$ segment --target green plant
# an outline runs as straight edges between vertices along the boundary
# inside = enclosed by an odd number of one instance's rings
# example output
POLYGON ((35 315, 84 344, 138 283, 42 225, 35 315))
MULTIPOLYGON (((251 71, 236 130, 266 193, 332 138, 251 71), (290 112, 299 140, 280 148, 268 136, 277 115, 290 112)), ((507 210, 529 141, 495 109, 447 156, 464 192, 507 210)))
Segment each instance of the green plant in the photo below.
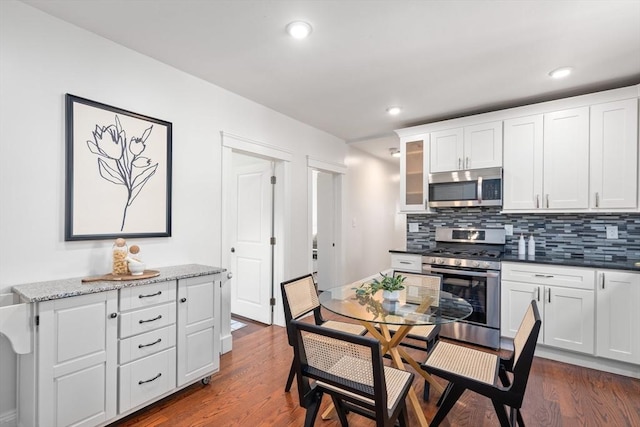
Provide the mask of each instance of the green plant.
POLYGON ((355 288, 356 294, 360 296, 368 295, 372 295, 380 290, 393 291, 405 289, 403 284, 405 277, 401 275, 387 275, 381 272, 382 279, 375 278, 371 283, 363 283, 357 288, 355 288))

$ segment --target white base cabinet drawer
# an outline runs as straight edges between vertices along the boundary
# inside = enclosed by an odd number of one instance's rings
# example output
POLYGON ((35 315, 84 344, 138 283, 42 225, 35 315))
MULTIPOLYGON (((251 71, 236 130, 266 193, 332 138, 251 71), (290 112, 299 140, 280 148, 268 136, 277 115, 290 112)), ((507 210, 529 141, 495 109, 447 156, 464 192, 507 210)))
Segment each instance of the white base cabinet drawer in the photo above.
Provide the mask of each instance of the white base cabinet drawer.
POLYGON ((176 317, 176 303, 173 302, 121 314, 120 319, 120 339, 124 338, 153 330, 170 325, 175 323, 176 317))
POLYGON ((170 391, 176 387, 176 350, 174 346, 172 348, 125 365, 119 367, 119 413, 123 413, 170 391))
POLYGON ((422 272, 422 256, 418 254, 403 254, 391 253, 391 265, 392 269, 401 271, 414 272, 422 272))
POLYGON ((175 301, 176 297, 176 280, 142 286, 125 288, 120 289, 119 301, 120 303, 120 311, 126 311, 150 306, 166 302, 175 301))
POLYGON ((570 267, 523 263, 514 263, 502 262, 502 280, 521 282, 551 286, 560 286, 578 289, 595 290, 595 273, 593 269, 576 267, 570 267))
POLYGON ((119 364, 122 365, 143 357, 145 357, 176 345, 176 326, 172 325, 167 327, 152 331, 139 335, 121 340, 119 344, 119 364))

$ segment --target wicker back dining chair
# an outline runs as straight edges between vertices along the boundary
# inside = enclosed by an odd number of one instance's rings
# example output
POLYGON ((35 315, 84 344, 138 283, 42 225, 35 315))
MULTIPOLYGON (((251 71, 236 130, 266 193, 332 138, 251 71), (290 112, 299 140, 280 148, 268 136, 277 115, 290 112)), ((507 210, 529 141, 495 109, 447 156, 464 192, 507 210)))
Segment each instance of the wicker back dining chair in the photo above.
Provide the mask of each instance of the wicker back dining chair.
POLYGON ((527 310, 514 339, 514 351, 508 359, 502 359, 498 355, 442 341, 438 342, 422 366, 427 372, 450 381, 439 409, 429 425, 434 427, 439 425, 465 390, 468 389, 490 398, 492 402, 501 426, 525 426, 520 412, 533 359, 538 336, 541 325, 541 320, 535 299, 533 300, 527 310), (511 408, 508 417, 504 406, 511 408))
MULTIPOLYGON (((392 275, 397 276, 401 275, 405 278, 404 285, 406 289, 406 302, 420 304, 426 296, 433 299, 432 306, 438 306, 442 282, 442 276, 435 274, 414 273, 399 271, 394 271, 392 275)), ((441 326, 439 325, 420 325, 412 327, 407 337, 411 339, 412 341, 402 341, 401 345, 428 352, 432 349, 439 336, 441 326), (412 342, 413 341, 424 342, 422 346, 416 345, 412 342)), ((430 388, 429 382, 425 380, 423 392, 423 398, 426 402, 429 398, 430 388)), ((387 325, 390 332, 394 333, 399 329, 400 325, 387 325)))
MULTIPOLYGON (((292 319, 299 319, 313 312, 314 323, 323 327, 337 330, 357 335, 364 335, 367 329, 361 325, 344 322, 323 319, 316 286, 311 273, 303 276, 287 281, 281 283, 282 296, 283 300, 285 319, 288 337, 289 345, 293 346, 293 337, 290 324, 292 319)), ((292 385, 295 374, 293 361, 290 370, 285 388, 285 392, 289 392, 292 385)))
POLYGON ((377 427, 395 426, 396 420, 400 426, 408 426, 408 416, 406 406, 406 398, 413 381, 414 374, 409 372, 384 365, 379 341, 373 338, 356 335, 321 327, 309 323, 292 320, 291 324, 294 340, 294 358, 300 403, 306 410, 305 427, 313 426, 324 394, 330 395, 342 426, 348 426, 347 412, 356 413, 375 420, 377 427))

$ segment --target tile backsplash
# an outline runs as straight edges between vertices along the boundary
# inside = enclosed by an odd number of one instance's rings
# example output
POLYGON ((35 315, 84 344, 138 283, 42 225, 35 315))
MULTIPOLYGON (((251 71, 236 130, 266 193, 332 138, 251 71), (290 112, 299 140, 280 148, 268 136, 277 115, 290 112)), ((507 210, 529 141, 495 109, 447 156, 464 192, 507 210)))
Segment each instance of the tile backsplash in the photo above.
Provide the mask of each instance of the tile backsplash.
POLYGON ((527 239, 532 233, 536 243, 536 254, 559 257, 586 258, 604 257, 609 259, 640 258, 640 213, 574 214, 551 213, 539 214, 500 213, 500 208, 477 207, 449 208, 439 209, 433 214, 407 214, 407 224, 418 223, 418 232, 407 232, 407 250, 427 250, 435 245, 435 227, 470 228, 503 228, 505 224, 513 225, 513 236, 507 236, 505 251, 517 253, 518 239, 522 233, 527 239), (618 239, 606 239, 606 226, 618 226, 618 239))

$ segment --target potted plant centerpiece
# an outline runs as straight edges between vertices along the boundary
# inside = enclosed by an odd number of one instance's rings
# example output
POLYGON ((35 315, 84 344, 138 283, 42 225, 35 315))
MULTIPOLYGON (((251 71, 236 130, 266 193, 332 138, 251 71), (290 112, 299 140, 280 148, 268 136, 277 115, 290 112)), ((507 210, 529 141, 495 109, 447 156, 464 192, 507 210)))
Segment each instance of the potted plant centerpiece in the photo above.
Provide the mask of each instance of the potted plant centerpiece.
POLYGON ((390 301, 399 301, 399 291, 404 289, 404 284, 405 277, 401 275, 387 275, 381 272, 382 279, 375 278, 372 282, 360 284, 360 287, 356 288, 356 295, 362 296, 374 294, 380 290, 383 290, 383 299, 390 301))

